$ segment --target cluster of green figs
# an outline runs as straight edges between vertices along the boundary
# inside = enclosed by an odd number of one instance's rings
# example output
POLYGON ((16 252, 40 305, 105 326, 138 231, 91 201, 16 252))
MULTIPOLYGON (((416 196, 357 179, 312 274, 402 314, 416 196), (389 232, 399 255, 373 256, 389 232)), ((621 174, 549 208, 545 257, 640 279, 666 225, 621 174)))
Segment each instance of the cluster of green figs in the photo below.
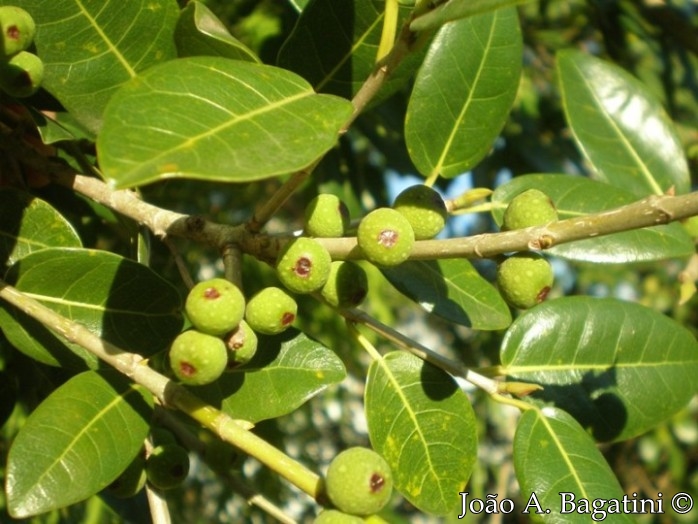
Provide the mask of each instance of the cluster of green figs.
POLYGON ((0 6, 0 43, 3 47, 0 51, 0 89, 10 96, 20 98, 31 96, 40 88, 44 74, 44 65, 40 58, 31 51, 36 31, 36 25, 32 17, 24 9, 13 6, 0 6))

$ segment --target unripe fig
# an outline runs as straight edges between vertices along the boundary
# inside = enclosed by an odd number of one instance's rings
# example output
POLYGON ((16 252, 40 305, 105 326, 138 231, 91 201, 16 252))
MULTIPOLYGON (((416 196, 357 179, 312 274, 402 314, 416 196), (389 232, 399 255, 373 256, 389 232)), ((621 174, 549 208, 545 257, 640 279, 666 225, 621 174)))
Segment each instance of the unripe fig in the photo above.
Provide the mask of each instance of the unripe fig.
POLYGON ((184 481, 188 474, 190 464, 187 450, 176 444, 167 444, 154 447, 151 453, 146 460, 146 472, 148 482, 156 488, 162 490, 172 489, 178 486, 184 481))
POLYGON ((203 385, 211 383, 221 376, 227 365, 228 356, 225 344, 220 338, 192 329, 179 334, 171 345, 169 356, 170 366, 175 376, 183 383, 189 385, 203 385))
POLYGON ((127 498, 132 497, 138 494, 144 486, 146 481, 145 458, 143 450, 141 451, 119 476, 112 483, 108 485, 105 491, 117 498, 127 498))
POLYGON ((502 230, 512 230, 544 225, 556 221, 558 217, 557 211, 552 201, 546 194, 539 190, 535 189, 529 189, 517 195, 511 200, 506 209, 503 217, 502 230))
POLYGON ((327 281, 321 290, 322 297, 332 306, 341 308, 358 306, 365 299, 368 289, 368 282, 366 273, 362 267, 351 261, 333 261, 331 265, 329 277, 327 281))
POLYGON ((178 443, 174 433, 168 429, 164 427, 151 427, 150 436, 153 446, 156 446, 168 444, 176 444, 178 443))
POLYGON ((552 286, 554 277, 551 265, 546 259, 539 255, 532 253, 518 253, 506 259, 498 265, 496 278, 499 289, 503 297, 509 305, 521 309, 527 309, 545 300, 552 286))
POLYGON ((36 55, 27 51, 21 51, 5 61, 0 61, 0 88, 11 96, 21 98, 30 96, 36 92, 40 87, 43 80, 44 70, 44 65, 40 58, 36 55))
POLYGON ((335 509, 324 509, 315 519, 313 524, 362 524, 365 522, 363 518, 345 513, 335 509))
POLYGON ((256 294, 248 301, 245 315, 245 319, 251 328, 258 333, 267 334, 271 335, 281 333, 292 325, 297 315, 297 303, 290 295, 283 290, 277 287, 268 287, 263 289, 256 294))
POLYGON ((406 189, 399 194, 394 202, 393 207, 407 218, 414 231, 416 240, 432 239, 444 228, 448 214, 444 200, 436 190, 426 185, 414 185, 406 189))
POLYGON ((368 448, 360 447, 353 447, 339 453, 331 462, 328 468, 325 480, 326 492, 331 501, 340 511, 354 515, 363 516, 374 514, 380 510, 389 502, 394 484, 390 468, 386 461, 374 451, 368 448))
POLYGON ((225 342, 228 349, 228 357, 227 370, 234 369, 247 363, 253 358, 256 352, 258 344, 258 338, 254 331, 245 320, 241 320, 236 330, 229 335, 225 342))
POLYGON ((34 21, 30 14, 22 8, 13 6, 0 6, 0 22, 2 53, 5 57, 9 57, 29 48, 34 38, 36 30, 36 26, 34 21))
POLYGON ((197 283, 190 291, 185 302, 185 311, 190 321, 197 330, 212 335, 221 336, 235 329, 243 317, 245 309, 245 301, 244 296, 238 287, 227 280, 220 277, 197 283))
POLYGON ((292 240, 283 248, 278 257, 276 267, 279 279, 286 288, 296 293, 310 293, 321 288, 327 280, 330 271, 331 257, 326 248, 314 239, 306 237, 300 237, 292 240))
POLYGON ((339 237, 343 236, 348 227, 350 218, 348 209, 344 203, 336 195, 330 194, 319 194, 309 202, 305 209, 305 234, 312 237, 331 238, 339 237))
POLYGON ((369 261, 377 265, 386 266, 395 266, 405 261, 409 256, 415 241, 414 231, 408 220, 399 212, 390 208, 378 208, 367 214, 358 225, 357 240, 360 247, 369 261))

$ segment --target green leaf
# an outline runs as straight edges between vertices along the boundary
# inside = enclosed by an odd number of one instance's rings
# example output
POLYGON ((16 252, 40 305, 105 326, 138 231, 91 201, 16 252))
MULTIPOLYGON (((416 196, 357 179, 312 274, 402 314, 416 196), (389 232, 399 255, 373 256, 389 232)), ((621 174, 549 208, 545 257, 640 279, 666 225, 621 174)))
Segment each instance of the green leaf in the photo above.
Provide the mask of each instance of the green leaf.
POLYGON ((422 511, 438 515, 445 515, 456 511, 461 504, 459 495, 470 477, 475 463, 477 443, 476 424, 472 408, 467 397, 450 375, 412 355, 402 352, 392 352, 373 362, 369 370, 365 392, 365 406, 370 440, 374 449, 385 458, 392 470, 396 489, 412 504, 422 511))
MULTIPOLYGON (((692 238, 680 223, 672 223, 582 240, 556 246, 545 251, 551 254, 573 260, 601 263, 624 263, 645 262, 690 256, 695 250, 692 238)), ((638 199, 634 194, 618 187, 584 177, 556 174, 519 175, 507 183, 497 188, 492 196, 492 202, 497 204, 493 209, 492 214, 496 222, 501 225, 506 206, 513 197, 527 189, 534 188, 541 190, 551 198, 557 208, 560 219, 566 219, 609 210, 634 202, 638 199)))
POLYGON ((220 405, 222 410, 234 417, 255 423, 267 419, 275 418, 292 412, 309 399, 325 389, 329 385, 342 381, 347 376, 343 363, 333 351, 293 328, 281 334, 273 337, 260 335, 258 348, 254 358, 246 365, 225 374, 213 384, 195 389, 197 394, 215 405, 220 405))
POLYGON ((20 5, 29 12, 37 23, 36 45, 38 54, 45 64, 44 87, 89 130, 96 132, 101 127, 103 111, 109 99, 120 85, 152 65, 176 57, 176 52, 172 36, 179 10, 176 0, 136 0, 125 2, 118 0, 23 0, 20 5))
POLYGON ((97 141, 98 156, 103 173, 118 187, 132 187, 167 178, 178 177, 235 182, 251 181, 289 173, 306 167, 334 145, 341 127, 351 114, 353 106, 347 101, 327 95, 316 95, 304 80, 291 72, 265 65, 216 57, 190 57, 171 61, 150 69, 125 85, 113 98, 106 110, 104 128, 97 141))
POLYGON ((542 403, 552 403, 570 413, 600 441, 620 441, 643 433, 684 408, 698 389, 698 344, 693 334, 670 318, 638 304, 607 298, 567 297, 544 302, 518 317, 506 333, 501 350, 502 371, 509 380, 541 384, 545 389, 528 397, 542 403))
POLYGON ((521 70, 522 40, 516 10, 506 9, 451 23, 440 29, 418 73, 408 106, 405 124, 405 139, 410 157, 419 171, 425 176, 439 174, 447 178, 454 177, 472 168, 488 153, 506 121, 517 91, 521 70))
MULTIPOLYGON (((334 94, 348 99, 352 98, 375 69, 378 49, 383 28, 385 0, 366 0, 359 2, 338 2, 334 0, 312 0, 305 6, 293 31, 280 51, 278 62, 280 66, 291 70, 301 75, 319 92, 334 94)), ((415 51, 407 56, 396 70, 390 75, 374 101, 383 100, 406 84, 423 57, 423 52, 415 51)), ((412 9, 399 7, 398 29, 410 15, 412 9)))
POLYGON ((25 192, 10 188, 2 188, 0 192, 0 263, 2 267, 12 264, 32 252, 49 247, 81 247, 81 241, 73 227, 59 212, 46 202, 25 192))
MULTIPOLYGON (((542 410, 532 409, 524 412, 518 423, 514 440, 514 464, 522 495, 529 506, 527 510, 530 514, 540 513, 539 517, 547 524, 590 523, 591 505, 586 513, 578 513, 584 503, 579 499, 585 499, 589 502, 595 499, 610 499, 621 500, 624 494, 616 477, 593 440, 569 414, 559 409, 549 407, 542 410), (573 508, 569 503, 563 504, 563 497, 569 501, 573 496, 578 512, 567 513, 573 508)), ((636 522, 631 516, 616 511, 610 520, 614 522, 636 522)))
POLYGON ((12 444, 8 456, 6 480, 8 509, 13 518, 23 518, 79 502, 102 490, 118 476, 138 453, 148 432, 153 403, 152 398, 146 391, 113 372, 90 372, 77 375, 54 391, 29 417, 12 444))
POLYGON ((494 330, 506 328, 511 322, 510 310, 497 290, 479 274, 469 261, 464 259, 449 259, 433 261, 408 261, 396 267, 381 269, 384 276, 402 293, 417 303, 426 310, 451 322, 483 330, 494 330))
POLYGON ((576 141, 584 155, 592 165, 598 178, 641 197, 650 194, 662 194, 673 188, 678 195, 690 190, 690 175, 680 139, 669 117, 644 84, 617 66, 578 51, 566 50, 557 54, 557 71, 565 114, 576 141))
MULTIPOLYGON (((125 350, 148 356, 166 348, 182 327, 181 300, 176 289, 147 267, 114 254, 98 250, 52 248, 38 251, 24 257, 9 270, 7 280, 19 290, 60 314, 82 325, 105 340, 125 350)), ((4 302, 0 302, 0 326, 8 340, 18 349, 32 358, 49 365, 98 367, 98 358, 76 344, 70 343, 41 324, 4 302)))
POLYGON ((438 0, 432 4, 441 4, 422 15, 418 16, 411 23, 409 28, 413 31, 422 31, 439 27, 451 21, 514 6, 528 2, 528 0, 438 0))
POLYGON ((238 40, 232 36, 225 26, 206 5, 198 1, 192 1, 187 4, 180 14, 175 31, 175 42, 180 57, 193 56, 218 56, 233 59, 244 60, 254 62, 259 62, 259 58, 248 48, 238 40))

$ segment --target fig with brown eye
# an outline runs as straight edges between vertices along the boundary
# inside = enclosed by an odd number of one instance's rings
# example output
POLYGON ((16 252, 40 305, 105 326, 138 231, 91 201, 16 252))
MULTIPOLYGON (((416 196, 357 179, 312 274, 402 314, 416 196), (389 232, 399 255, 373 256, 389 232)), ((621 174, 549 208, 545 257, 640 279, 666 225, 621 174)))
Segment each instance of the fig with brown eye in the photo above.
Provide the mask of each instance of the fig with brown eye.
POLYGON ((208 384, 218 379, 226 368, 228 356, 225 344, 220 338, 193 330, 188 330, 177 336, 170 347, 169 354, 170 366, 174 374, 183 384, 196 386, 208 384))
POLYGON ((415 234, 407 218, 397 211, 391 208, 378 208, 366 215, 359 224, 357 232, 357 241, 368 261, 380 266, 395 266, 408 259, 415 242, 415 234))
POLYGON ((248 301, 245 315, 245 319, 249 326, 257 333, 272 335, 280 333, 292 326, 297 314, 297 304, 293 297, 280 288, 274 287, 268 287, 261 290, 248 301))
POLYGON ((326 282, 330 272, 331 257, 327 249, 316 240, 306 237, 300 237, 291 241, 282 249, 277 260, 276 268, 279 279, 286 288, 295 293, 311 293, 320 289, 326 282))
POLYGON ((518 253, 506 259, 498 265, 496 279, 499 290, 505 300, 509 305, 521 309, 528 309, 545 300, 553 285, 554 275, 551 265, 546 259, 536 253, 518 253))
POLYGON ((331 502, 341 511, 352 515, 365 516, 377 513, 388 503, 392 494, 393 486, 392 472, 386 461, 377 453, 371 449, 363 447, 353 447, 339 453, 330 463, 325 479, 326 492, 331 502))
POLYGON ((185 304, 185 313, 195 328, 200 331, 212 335, 221 336, 235 329, 243 317, 245 309, 245 298, 240 289, 234 283, 222 278, 214 278, 197 283, 189 292, 185 304))

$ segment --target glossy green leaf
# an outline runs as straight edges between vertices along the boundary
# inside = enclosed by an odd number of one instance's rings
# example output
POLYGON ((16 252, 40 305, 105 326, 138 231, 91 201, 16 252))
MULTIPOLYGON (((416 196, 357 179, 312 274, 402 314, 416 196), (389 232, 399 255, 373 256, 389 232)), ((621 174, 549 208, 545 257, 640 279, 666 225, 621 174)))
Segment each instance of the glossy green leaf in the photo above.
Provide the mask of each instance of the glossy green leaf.
POLYGON ((16 189, 4 188, 0 190, 0 263, 2 267, 12 264, 23 257, 35 251, 50 247, 81 247, 81 241, 71 224, 54 208, 46 202, 25 192, 16 189))
POLYGON ((179 57, 194 56, 217 56, 254 62, 260 62, 256 54, 229 33, 226 27, 205 4, 199 1, 190 1, 180 14, 175 31, 175 41, 179 57))
POLYGON ((223 411, 236 418, 254 422, 278 417, 292 412, 309 399, 323 390, 328 386, 342 381, 347 376, 343 363, 333 351, 296 330, 291 329, 278 336, 260 336, 257 352, 252 360, 244 366, 226 373, 213 384, 196 389, 197 394, 215 405, 219 405, 223 411))
MULTIPOLYGON (((125 350, 148 356, 166 348, 182 327, 181 300, 176 289, 147 267, 114 254, 98 250, 53 248, 38 251, 24 257, 9 270, 7 281, 21 291, 62 315, 82 325, 105 340, 125 350)), ((98 367, 98 359, 76 344, 68 342, 39 323, 4 302, 0 302, 0 326, 8 339, 19 350, 38 361, 51 365, 98 367)))
MULTIPOLYGON (((623 499, 623 492, 616 477, 593 440, 572 416, 559 409, 548 407, 541 410, 533 409, 524 412, 518 423, 514 440, 514 464, 523 499, 527 505, 525 509, 529 514, 534 514, 546 524, 587 523, 591 521, 591 502, 595 499, 623 499), (585 513, 581 499, 585 499, 589 505, 585 513)), ((621 510, 608 517, 611 523, 636 522, 631 515, 623 514, 621 510)))
POLYGON ((673 188, 679 194, 689 192, 690 175, 680 139, 668 115, 644 84, 619 67, 579 51, 565 50, 557 55, 557 71, 565 114, 576 141, 582 152, 592 165, 598 178, 642 197, 651 194, 662 194, 673 188))
POLYGON ((373 362, 369 370, 365 392, 365 406, 370 440, 374 449, 386 459, 393 473, 395 487, 409 502, 422 511, 438 515, 453 514, 460 506, 460 495, 472 472, 476 457, 477 439, 475 418, 469 400, 450 375, 412 355, 404 352, 392 352, 373 362))
MULTIPOLYGON (((278 62, 280 66, 295 71, 311 83, 316 91, 333 94, 351 99, 375 69, 378 49, 383 28, 385 0, 366 0, 359 2, 328 0, 311 0, 304 9, 299 20, 280 52, 278 62)), ((423 58, 423 53, 418 50, 409 55, 390 76, 378 95, 377 100, 384 99, 407 82, 423 58)), ((412 9, 401 7, 399 13, 398 27, 406 21, 412 9)))
POLYGON ((455 323, 483 330, 494 330, 506 328, 511 322, 510 310, 497 290, 481 276, 467 259, 446 259, 434 261, 408 261, 395 267, 382 269, 383 274, 397 289, 429 312, 455 323))
POLYGON ((439 27, 449 22, 460 19, 525 3, 531 0, 450 0, 444 1, 442 0, 431 3, 438 4, 435 8, 416 18, 411 22, 410 27, 413 31, 422 31, 439 27))
POLYGON ((23 518, 70 505, 83 500, 103 489, 117 477, 138 453, 148 432, 153 402, 149 393, 113 372, 89 372, 78 374, 54 391, 29 417, 12 444, 8 455, 6 479, 8 510, 13 517, 23 518))
POLYGON ((511 380, 540 384, 545 388, 529 397, 544 403, 552 403, 570 413, 600 441, 623 440, 643 433, 683 409, 698 390, 698 343, 691 332, 666 316, 637 304, 618 300, 586 297, 566 297, 545 302, 529 310, 516 319, 506 334, 501 347, 502 372, 511 380))
POLYGON ((289 1, 294 8, 299 12, 301 12, 305 7, 308 4, 309 0, 289 0, 289 1))
POLYGON ((103 111, 109 99, 120 85, 152 65, 176 57, 176 52, 172 36, 179 10, 176 0, 135 0, 127 2, 115 0, 23 0, 20 5, 31 14, 37 23, 36 45, 38 54, 45 65, 44 87, 89 130, 95 132, 101 127, 103 111))
POLYGON ((352 112, 351 103, 336 97, 316 94, 303 79, 286 70, 259 64, 216 57, 190 57, 171 61, 150 69, 127 84, 114 96, 106 110, 104 128, 97 141, 98 155, 103 172, 117 187, 131 187, 167 178, 178 177, 235 182, 251 181, 289 173, 305 167, 322 155, 335 144, 340 128, 352 112))
MULTIPOLYGON (((573 260, 601 263, 628 263, 653 261, 691 256, 695 250, 692 238, 680 223, 672 223, 582 240, 556 246, 546 251, 552 254, 573 260)), ((535 174, 515 177, 509 182, 497 188, 492 196, 492 202, 496 204, 492 212, 495 221, 501 225, 504 212, 508 203, 513 197, 527 189, 536 188, 546 193, 556 205, 560 219, 566 219, 609 210, 634 202, 638 199, 633 193, 618 187, 584 177, 555 174, 535 174)))
POLYGON ((505 123, 517 92, 521 70, 522 40, 516 10, 504 9, 448 24, 438 32, 418 73, 408 106, 405 124, 405 138, 409 154, 417 169, 426 177, 436 174, 449 178, 459 175, 476 165, 489 151, 505 123))

